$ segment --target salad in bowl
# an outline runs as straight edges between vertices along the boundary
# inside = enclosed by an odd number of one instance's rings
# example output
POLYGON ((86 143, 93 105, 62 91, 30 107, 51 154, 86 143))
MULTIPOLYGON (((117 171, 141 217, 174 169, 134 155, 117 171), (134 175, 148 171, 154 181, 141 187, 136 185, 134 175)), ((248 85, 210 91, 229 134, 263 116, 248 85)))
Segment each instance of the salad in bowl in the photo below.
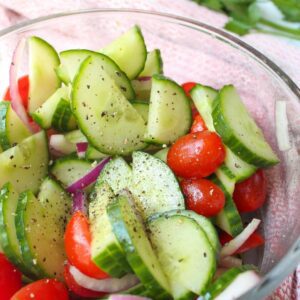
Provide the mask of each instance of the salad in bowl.
POLYGON ((257 266, 244 263, 241 255, 264 244, 264 236, 259 232, 260 218, 243 219, 242 214, 257 211, 265 202, 267 191, 267 178, 263 170, 279 163, 279 159, 266 140, 262 131, 246 108, 236 88, 230 84, 219 89, 196 82, 177 83, 163 72, 163 49, 147 49, 141 28, 137 25, 98 51, 87 49, 69 49, 59 52, 45 40, 37 36, 22 38, 16 47, 10 69, 10 84, 0 104, 0 224, 1 266, 7 275, 6 288, 0 291, 8 299, 16 300, 35 299, 85 299, 89 298, 118 300, 145 299, 234 299, 253 287, 261 280, 257 266), (17 77, 24 50, 28 51, 28 75, 17 77))

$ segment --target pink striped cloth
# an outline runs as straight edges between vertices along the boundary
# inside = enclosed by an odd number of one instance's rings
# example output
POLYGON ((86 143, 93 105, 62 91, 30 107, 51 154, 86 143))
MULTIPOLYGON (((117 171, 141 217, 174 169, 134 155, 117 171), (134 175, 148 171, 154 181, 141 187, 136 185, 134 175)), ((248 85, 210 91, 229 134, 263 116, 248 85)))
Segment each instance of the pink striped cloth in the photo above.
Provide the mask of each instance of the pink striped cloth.
MULTIPOLYGON (((138 0, 63 0, 44 0, 46 1, 34 0, 29 1, 23 0, 0 0, 0 29, 24 20, 34 18, 53 13, 77 9, 98 8, 138 8, 146 10, 164 12, 170 13, 198 20, 217 27, 222 27, 228 18, 221 14, 216 13, 187 0, 138 0)), ((287 39, 281 39, 276 37, 259 34, 251 34, 242 39, 263 53, 276 63, 281 68, 300 86, 300 70, 299 66, 300 48, 300 42, 291 41, 287 39)), ((300 266, 294 274, 290 275, 274 293, 269 299, 300 299, 300 266)))

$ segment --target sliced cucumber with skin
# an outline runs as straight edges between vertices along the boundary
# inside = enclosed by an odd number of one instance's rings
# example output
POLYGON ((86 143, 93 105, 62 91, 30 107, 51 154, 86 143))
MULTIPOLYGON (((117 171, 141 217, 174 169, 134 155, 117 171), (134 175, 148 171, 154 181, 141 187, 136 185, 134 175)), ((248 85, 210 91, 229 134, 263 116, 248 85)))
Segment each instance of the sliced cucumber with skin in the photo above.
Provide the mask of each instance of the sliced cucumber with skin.
POLYGON ((56 160, 54 164, 50 170, 50 172, 64 187, 68 187, 69 186, 81 178, 85 175, 93 168, 92 163, 84 159, 80 159, 73 155, 70 155, 56 160))
POLYGON ((122 247, 126 255, 126 258, 129 264, 149 293, 150 297, 154 297, 156 299, 171 299, 169 284, 165 275, 161 269, 161 266, 156 257, 153 251, 150 241, 149 241, 143 225, 132 205, 133 201, 127 193, 123 193, 122 196, 119 196, 116 201, 107 207, 107 212, 115 235, 122 247))
POLYGON ((154 75, 152 78, 152 87, 151 91, 147 129, 144 140, 151 143, 166 144, 171 143, 181 136, 187 133, 191 126, 192 119, 190 102, 183 89, 175 82, 160 75, 154 75))
POLYGON ((136 94, 136 98, 147 103, 150 101, 151 88, 152 84, 152 79, 144 78, 145 79, 139 78, 135 80, 132 80, 132 85, 134 89, 136 94))
POLYGON ((126 75, 112 59, 105 55, 100 53, 88 50, 80 49, 74 49, 72 50, 67 50, 60 53, 61 63, 61 67, 65 69, 68 74, 70 79, 69 82, 71 83, 75 76, 78 71, 81 64, 87 57, 91 57, 95 56, 102 60, 102 65, 104 69, 107 73, 115 82, 121 91, 128 100, 135 99, 135 93, 130 81, 126 75))
POLYGON ((223 164, 215 171, 216 178, 217 177, 226 189, 228 193, 232 196, 234 191, 236 181, 235 177, 227 167, 227 166, 223 164))
POLYGON ((104 168, 100 174, 99 179, 98 177, 97 184, 104 182, 106 182, 111 187, 112 191, 116 194, 118 194, 120 190, 124 190, 122 189, 127 188, 131 185, 132 176, 132 172, 131 168, 127 163, 122 157, 118 157, 113 159, 104 167, 104 168))
POLYGON ((30 87, 29 85, 28 109, 29 113, 35 112, 60 86, 61 82, 56 73, 55 70, 60 64, 59 56, 55 50, 49 43, 42 39, 33 35, 32 37, 28 38, 29 52, 29 77, 30 87))
POLYGON ((33 193, 37 192, 43 179, 47 174, 49 159, 47 137, 44 131, 42 131, 29 137, 24 140, 16 146, 11 148, 0 154, 0 186, 2 186, 9 181, 13 185, 17 192, 21 192, 25 190, 30 189, 33 193))
POLYGON ((32 134, 27 128, 12 108, 11 103, 7 101, 1 101, 0 104, 0 145, 3 150, 6 150, 10 148, 14 145, 19 143, 32 134))
POLYGON ((258 268, 252 265, 243 265, 241 266, 232 268, 225 272, 216 280, 211 284, 209 286, 204 294, 204 298, 208 300, 213 299, 214 299, 226 289, 236 278, 239 274, 252 270, 256 270, 258 268))
POLYGON ((2 247, 6 256, 22 273, 34 279, 34 275, 26 267, 23 261, 21 250, 18 239, 17 239, 15 222, 15 218, 19 195, 14 189, 10 182, 4 185, 0 191, 0 244, 2 247))
POLYGON ((139 77, 146 77, 151 76, 155 74, 163 74, 163 62, 161 57, 161 53, 159 49, 155 49, 147 53, 147 57, 145 65, 143 70, 139 75, 139 77))
POLYGON ((144 218, 146 218, 155 213, 159 213, 175 209, 184 209, 186 205, 177 180, 174 174, 166 164, 159 159, 144 152, 134 152, 132 156, 133 157, 132 170, 132 181, 130 189, 136 199, 136 202, 144 218))
POLYGON ((167 157, 169 149, 170 148, 166 148, 162 149, 155 153, 153 156, 161 160, 165 163, 167 163, 167 157))
POLYGON ((87 142, 87 140, 83 133, 79 130, 75 130, 65 134, 65 138, 71 143, 76 144, 76 143, 87 142))
POLYGON ((198 223, 198 224, 205 233, 210 243, 216 254, 217 255, 221 248, 218 235, 216 229, 212 223, 209 219, 190 210, 186 210, 178 209, 180 210, 175 210, 169 211, 162 213, 155 214, 151 216, 147 219, 147 223, 151 223, 155 219, 163 217, 168 218, 175 215, 180 216, 184 216, 192 219, 198 223))
POLYGON ((135 295, 140 296, 149 297, 150 295, 146 288, 143 286, 144 285, 140 283, 135 286, 125 291, 122 291, 122 294, 135 295))
POLYGON ((126 260, 125 253, 120 245, 113 232, 112 226, 106 211, 106 207, 112 202, 114 201, 115 197, 114 193, 106 182, 102 182, 97 184, 94 191, 92 200, 89 206, 89 212, 90 228, 92 237, 91 246, 91 256, 94 263, 107 273, 114 277, 122 277, 127 273, 132 271, 126 260))
POLYGON ((214 122, 214 126, 216 130, 221 137, 224 143, 232 152, 246 162, 254 165, 258 167, 266 167, 274 165, 280 161, 266 141, 261 130, 250 115, 233 85, 229 85, 222 88, 215 102, 212 114, 214 122))
POLYGON ((109 154, 120 154, 125 155, 137 150, 144 148, 146 145, 142 140, 144 134, 146 129, 145 122, 141 116, 127 100, 110 76, 101 68, 102 64, 102 60, 97 57, 88 57, 82 64, 73 83, 72 104, 73 111, 78 123, 78 126, 87 138, 90 144, 95 147, 98 151, 109 154))
POLYGON ((174 214, 151 219, 148 223, 151 241, 160 262, 165 272, 169 277, 172 288, 174 299, 186 299, 185 294, 189 294, 189 290, 198 295, 202 293, 213 278, 216 268, 216 254, 209 241, 206 234, 199 224, 194 219, 187 216, 174 214), (203 270, 202 272, 198 270, 203 270))
POLYGON ((90 145, 89 144, 85 153, 85 158, 89 160, 99 160, 104 158, 107 157, 107 154, 102 153, 94 148, 94 147, 90 145))
POLYGON ((53 277, 63 280, 64 263, 66 259, 64 247, 64 236, 65 228, 71 213, 71 199, 60 185, 50 178, 46 178, 41 185, 39 194, 37 198, 29 191, 25 192, 21 194, 17 208, 15 221, 18 239, 21 246, 22 256, 26 265, 40 277, 53 277))
POLYGON ((218 214, 215 219, 216 223, 217 226, 230 235, 234 237, 236 236, 243 231, 243 225, 240 214, 239 213, 233 200, 232 197, 225 187, 223 183, 214 175, 210 176, 210 180, 211 180, 221 188, 225 196, 225 205, 223 209, 218 214))
POLYGON ((133 101, 132 104, 133 106, 142 117, 144 120, 147 125, 148 120, 149 108, 149 104, 141 101, 133 101))
POLYGON ((107 46, 100 51, 108 56, 114 61, 115 61, 120 68, 126 73, 129 79, 135 78, 144 68, 146 62, 147 56, 147 51, 143 36, 141 30, 138 26, 134 26, 107 46))

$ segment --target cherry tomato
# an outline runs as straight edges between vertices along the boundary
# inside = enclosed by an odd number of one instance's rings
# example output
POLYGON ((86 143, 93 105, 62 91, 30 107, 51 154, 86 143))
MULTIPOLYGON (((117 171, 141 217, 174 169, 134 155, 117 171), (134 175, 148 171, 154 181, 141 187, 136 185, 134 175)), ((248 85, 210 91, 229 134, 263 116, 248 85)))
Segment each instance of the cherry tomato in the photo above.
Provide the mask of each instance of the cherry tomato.
POLYGON ((224 206, 225 202, 225 197, 223 191, 216 185, 212 182, 206 179, 189 179, 187 180, 183 179, 180 183, 184 196, 185 194, 186 205, 188 209, 195 211, 195 212, 204 216, 209 217, 213 216, 219 213, 224 206))
POLYGON ((187 82, 183 84, 182 83, 182 88, 183 88, 187 96, 190 97, 190 93, 191 89, 197 84, 194 82, 187 82))
POLYGON ((267 190, 267 185, 266 178, 264 174, 263 170, 259 170, 250 177, 244 181, 236 184, 235 189, 233 194, 233 198, 239 212, 251 212, 256 210, 261 207, 264 203, 266 198, 267 190))
POLYGON ((79 296, 89 298, 97 298, 101 297, 105 295, 105 293, 93 291, 80 286, 75 280, 71 273, 70 272, 70 265, 69 263, 65 265, 64 270, 64 275, 65 281, 70 291, 79 296))
MULTIPOLYGON (((251 249, 255 248, 264 244, 264 239, 259 233, 255 232, 248 238, 248 240, 233 254, 238 254, 243 253, 251 249)), ((233 239, 230 235, 225 232, 222 232, 219 237, 220 241, 221 244, 223 245, 227 243, 233 239)))
POLYGON ((207 128, 203 119, 199 113, 198 113, 194 119, 190 132, 192 133, 199 132, 207 130, 207 128))
MULTIPOLYGON (((29 85, 29 79, 28 75, 25 75, 18 80, 19 92, 21 97, 23 101, 23 104, 26 109, 28 108, 28 103, 29 85)), ((4 99, 10 101, 11 99, 11 97, 9 88, 8 88, 5 94, 4 99)))
POLYGON ((38 281, 37 281, 27 285, 17 292, 11 299, 12 300, 53 300, 53 299, 58 300, 69 300, 68 292, 67 288, 60 282, 55 279, 43 279, 38 281))
POLYGON ((0 253, 0 299, 3 300, 10 300, 14 293, 19 290, 22 286, 22 279, 21 281, 22 274, 16 269, 14 265, 10 263, 4 254, 0 253))
POLYGON ((167 163, 169 166, 177 176, 185 178, 199 178, 208 176, 214 172, 220 164, 221 165, 225 158, 225 150, 220 138, 215 132, 203 131, 188 134, 179 138, 171 147, 168 153, 167 159, 167 163))
POLYGON ((66 228, 65 235, 65 248, 67 256, 71 264, 80 270, 80 271, 88 276, 95 278, 100 279, 108 278, 110 276, 107 274, 94 264, 94 263, 91 259, 91 235, 89 227, 89 222, 87 217, 81 212, 77 210, 73 215, 66 228))

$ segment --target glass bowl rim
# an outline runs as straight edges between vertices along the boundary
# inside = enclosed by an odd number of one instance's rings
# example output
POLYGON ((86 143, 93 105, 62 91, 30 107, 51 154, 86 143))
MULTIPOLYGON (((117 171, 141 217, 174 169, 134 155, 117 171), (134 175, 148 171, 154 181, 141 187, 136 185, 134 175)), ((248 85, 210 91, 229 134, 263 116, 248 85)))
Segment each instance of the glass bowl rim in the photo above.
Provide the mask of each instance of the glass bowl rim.
MULTIPOLYGON (((94 13, 127 13, 152 16, 171 21, 180 22, 176 25, 192 25, 192 29, 197 29, 216 38, 221 38, 221 42, 228 41, 231 45, 241 49, 247 55, 258 62, 285 86, 291 91, 298 100, 300 105, 300 89, 296 83, 276 64, 273 61, 256 49, 232 34, 208 24, 190 18, 179 16, 174 14, 150 11, 139 9, 117 8, 94 8, 90 9, 84 9, 72 10, 48 15, 23 21, 16 24, 0 30, 0 40, 6 36, 24 29, 29 28, 34 25, 55 19, 72 16, 94 13)), ((266 274, 257 286, 239 298, 244 300, 261 299, 277 287, 281 281, 293 271, 300 260, 300 238, 298 238, 287 254, 281 259, 275 267, 266 274)))

